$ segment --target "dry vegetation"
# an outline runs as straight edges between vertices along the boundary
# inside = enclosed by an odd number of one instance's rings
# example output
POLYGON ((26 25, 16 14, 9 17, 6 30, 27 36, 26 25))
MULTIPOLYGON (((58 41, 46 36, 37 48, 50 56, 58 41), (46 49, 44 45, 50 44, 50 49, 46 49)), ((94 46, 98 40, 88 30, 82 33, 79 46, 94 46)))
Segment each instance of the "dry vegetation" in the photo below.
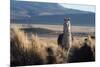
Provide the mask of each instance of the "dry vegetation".
POLYGON ((33 34, 32 37, 32 39, 30 39, 28 38, 26 33, 25 32, 20 30, 17 28, 13 29, 11 29, 11 66, 26 65, 30 65, 35 64, 33 65, 45 64, 60 63, 64 63, 66 60, 66 54, 65 50, 60 48, 57 44, 44 42, 45 41, 40 40, 39 37, 33 34))
POLYGON ((78 40, 74 39, 73 42, 73 43, 70 49, 67 60, 68 63, 77 62, 86 62, 95 61, 95 36, 91 35, 87 35, 89 36, 85 38, 81 38, 78 40))
POLYGON ((29 38, 25 32, 17 28, 12 28, 10 33, 11 37, 10 36, 11 40, 10 42, 11 44, 11 66, 16 66, 31 65, 49 64, 56 64, 60 63, 73 62, 90 61, 94 61, 95 59, 95 40, 92 36, 92 39, 91 36, 88 36, 85 40, 84 42, 84 39, 80 40, 77 40, 74 38, 72 47, 70 48, 69 53, 68 55, 67 52, 65 49, 63 49, 55 43, 50 41, 46 41, 39 39, 39 37, 38 36, 33 34, 32 37, 32 39, 29 39, 29 38), (88 56, 85 57, 86 53, 88 56), (86 59, 87 59, 88 57, 88 60, 83 60, 86 59), (90 53, 91 51, 92 49, 92 53, 90 53), (86 49, 83 48, 85 47, 86 49), (90 56, 91 55, 93 56, 90 56), (81 56, 83 57, 80 57, 81 56))

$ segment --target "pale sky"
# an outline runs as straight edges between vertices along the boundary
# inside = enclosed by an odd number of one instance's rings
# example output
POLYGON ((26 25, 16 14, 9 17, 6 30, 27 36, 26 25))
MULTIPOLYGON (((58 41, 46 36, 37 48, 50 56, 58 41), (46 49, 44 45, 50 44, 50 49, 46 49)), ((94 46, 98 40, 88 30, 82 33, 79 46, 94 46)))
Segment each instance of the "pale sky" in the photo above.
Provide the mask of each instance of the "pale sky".
POLYGON ((96 10, 96 9, 94 5, 84 5, 72 4, 67 4, 63 3, 65 4, 59 4, 62 6, 68 8, 76 9, 80 10, 87 11, 95 12, 96 10))
MULTIPOLYGON (((65 7, 65 8, 78 9, 78 10, 83 10, 83 11, 90 11, 90 12, 95 12, 96 11, 96 6, 93 5, 78 5, 78 4, 67 4, 67 3, 60 3, 61 6, 65 7)), ((36 1, 36 0, 18 0, 18 1, 36 1)), ((40 0, 40 2, 43 1, 45 2, 46 0, 40 0)), ((38 0, 37 1, 38 1, 38 0)))

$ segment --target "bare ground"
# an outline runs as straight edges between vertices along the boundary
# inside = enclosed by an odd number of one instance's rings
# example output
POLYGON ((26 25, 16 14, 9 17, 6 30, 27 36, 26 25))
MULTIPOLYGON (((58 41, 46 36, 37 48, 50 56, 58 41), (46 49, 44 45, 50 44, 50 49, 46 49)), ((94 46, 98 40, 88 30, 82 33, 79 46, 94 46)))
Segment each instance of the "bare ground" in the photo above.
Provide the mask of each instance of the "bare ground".
MULTIPOLYGON (((52 41, 56 43, 57 43, 57 37, 60 36, 58 35, 62 33, 63 29, 63 25, 53 25, 39 24, 11 24, 11 28, 18 27, 25 30, 26 30, 28 27, 30 31, 32 31, 33 30, 33 32, 32 32, 31 33, 29 32, 27 33, 30 33, 29 35, 32 33, 33 33, 34 33, 40 37, 40 39, 44 40, 45 42, 45 40, 48 41, 52 41), (45 31, 49 30, 47 31, 51 31, 52 32, 47 32, 42 31, 43 33, 42 34, 37 32, 34 32, 34 31, 33 28, 37 29, 37 31, 43 30, 46 29, 48 29, 45 31), (32 30, 30 29, 31 27, 32 29, 32 30), (40 29, 38 29, 38 28, 39 28, 40 29)), ((76 40, 84 40, 87 36, 89 34, 93 34, 94 36, 95 31, 95 27, 83 26, 72 26, 71 29, 73 35, 76 40)), ((30 37, 31 37, 31 36, 30 35, 30 37)))

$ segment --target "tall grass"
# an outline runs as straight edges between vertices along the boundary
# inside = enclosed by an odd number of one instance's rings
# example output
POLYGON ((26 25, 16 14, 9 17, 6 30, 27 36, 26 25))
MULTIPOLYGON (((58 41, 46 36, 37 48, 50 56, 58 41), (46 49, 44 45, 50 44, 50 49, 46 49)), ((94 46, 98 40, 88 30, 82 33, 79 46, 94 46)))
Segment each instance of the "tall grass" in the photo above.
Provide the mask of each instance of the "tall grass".
POLYGON ((26 33, 23 31, 17 28, 13 28, 12 30, 11 28, 11 34, 10 32, 11 38, 10 36, 11 40, 10 42, 11 44, 11 66, 19 66, 28 65, 32 65, 47 64, 58 63, 62 63, 66 62, 66 51, 58 46, 57 44, 44 42, 45 41, 40 40, 38 36, 33 34, 32 37, 32 39, 29 39, 26 33))
POLYGON ((88 37, 82 40, 76 41, 78 40, 74 40, 73 43, 73 44, 70 49, 69 52, 67 60, 68 63, 77 62, 88 62, 95 61, 95 38, 93 35, 93 39, 91 35, 88 35, 88 37))
POLYGON ((32 39, 29 38, 25 32, 16 27, 17 28, 11 28, 10 36, 11 42, 10 40, 11 48, 11 66, 16 66, 31 65, 49 64, 53 64, 64 63, 69 62, 67 63, 75 62, 79 62, 94 61, 95 59, 95 39, 92 38, 94 37, 89 36, 85 39, 82 39, 76 40, 76 38, 74 38, 72 45, 68 53, 64 48, 62 48, 55 43, 50 41, 49 42, 45 40, 41 40, 38 36, 39 35, 32 34, 32 39))

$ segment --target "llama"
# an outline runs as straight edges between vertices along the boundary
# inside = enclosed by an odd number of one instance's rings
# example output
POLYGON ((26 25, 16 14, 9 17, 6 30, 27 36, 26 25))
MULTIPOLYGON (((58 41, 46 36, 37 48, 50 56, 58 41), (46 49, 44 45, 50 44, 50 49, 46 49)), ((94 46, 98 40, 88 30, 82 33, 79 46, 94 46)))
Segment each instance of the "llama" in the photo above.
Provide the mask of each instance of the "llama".
POLYGON ((70 48, 72 40, 71 33, 71 27, 70 18, 65 17, 64 20, 63 29, 63 33, 58 36, 58 45, 62 46, 61 47, 66 49, 67 50, 70 48))

